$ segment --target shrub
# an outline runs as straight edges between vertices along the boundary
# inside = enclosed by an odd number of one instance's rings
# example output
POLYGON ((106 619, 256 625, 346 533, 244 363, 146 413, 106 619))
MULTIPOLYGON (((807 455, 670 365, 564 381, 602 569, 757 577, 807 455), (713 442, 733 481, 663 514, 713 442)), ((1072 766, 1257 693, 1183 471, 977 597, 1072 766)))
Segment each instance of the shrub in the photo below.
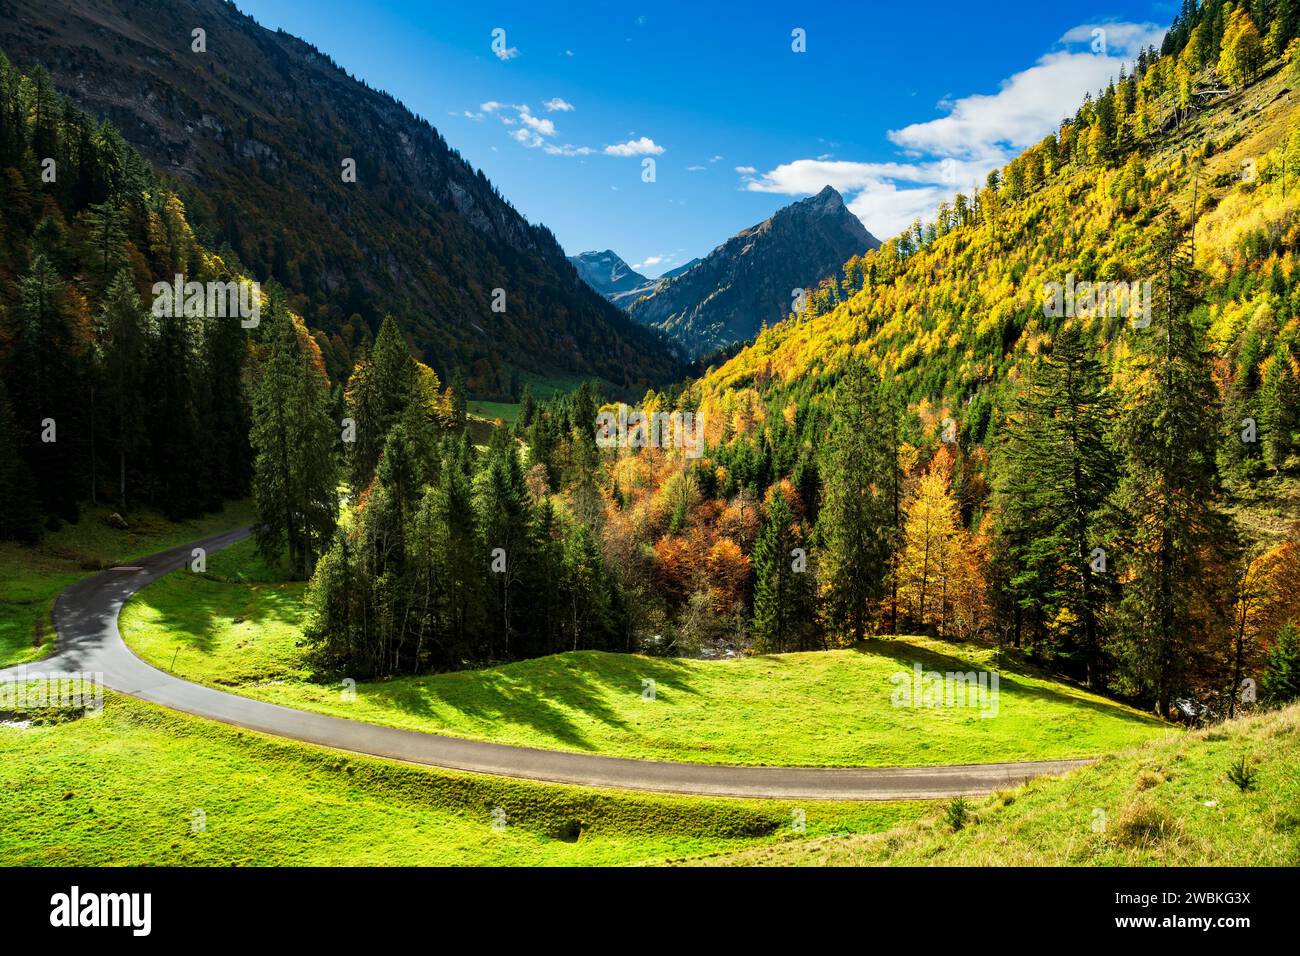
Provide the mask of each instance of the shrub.
POLYGON ((1229 767, 1227 774, 1229 781, 1236 785, 1240 791, 1245 792, 1254 788, 1256 778, 1258 774, 1258 769, 1249 765, 1245 755, 1241 755, 1234 764, 1229 767))
POLYGON ((969 804, 963 797, 957 797, 945 806, 944 817, 945 821, 954 832, 963 829, 969 817, 969 804))

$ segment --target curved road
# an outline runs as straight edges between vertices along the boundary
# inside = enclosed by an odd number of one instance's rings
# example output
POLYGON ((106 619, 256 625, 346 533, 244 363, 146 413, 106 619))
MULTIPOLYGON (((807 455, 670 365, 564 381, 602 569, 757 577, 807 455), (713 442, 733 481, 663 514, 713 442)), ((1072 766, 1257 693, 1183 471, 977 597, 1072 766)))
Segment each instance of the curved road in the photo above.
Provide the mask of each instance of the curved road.
POLYGON ((925 799, 980 794, 1021 783, 1037 775, 1065 773, 1092 761, 1074 760, 899 768, 809 768, 751 767, 660 762, 530 748, 410 731, 293 709, 228 693, 178 678, 144 662, 125 645, 118 629, 118 615, 125 601, 142 587, 188 563, 193 547, 203 547, 210 554, 250 535, 248 527, 155 554, 132 565, 111 569, 70 586, 56 601, 53 617, 59 640, 55 655, 29 665, 0 671, 0 682, 57 671, 100 673, 106 687, 134 697, 208 719, 326 747, 431 766, 551 782, 622 789, 726 797, 856 801, 925 799))

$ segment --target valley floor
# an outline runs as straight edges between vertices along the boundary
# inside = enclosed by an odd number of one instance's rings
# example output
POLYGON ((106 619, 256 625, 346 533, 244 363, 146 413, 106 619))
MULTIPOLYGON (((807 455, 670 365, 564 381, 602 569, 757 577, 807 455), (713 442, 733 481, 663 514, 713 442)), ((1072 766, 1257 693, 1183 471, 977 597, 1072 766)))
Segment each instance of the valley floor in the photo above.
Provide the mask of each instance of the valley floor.
POLYGON ((858 649, 764 656, 728 661, 680 660, 598 652, 576 652, 480 670, 357 683, 353 697, 338 683, 315 682, 302 645, 302 584, 284 583, 246 541, 210 557, 206 576, 173 574, 140 590, 122 611, 121 630, 128 645, 149 663, 187 679, 272 703, 401 728, 519 745, 658 760, 744 765, 888 767, 1093 757, 1178 731, 1137 711, 1042 676, 995 666, 993 650, 914 637, 871 640, 858 649), (998 670, 1000 683, 996 709, 894 706, 897 675, 911 676, 917 666, 942 673, 998 670))

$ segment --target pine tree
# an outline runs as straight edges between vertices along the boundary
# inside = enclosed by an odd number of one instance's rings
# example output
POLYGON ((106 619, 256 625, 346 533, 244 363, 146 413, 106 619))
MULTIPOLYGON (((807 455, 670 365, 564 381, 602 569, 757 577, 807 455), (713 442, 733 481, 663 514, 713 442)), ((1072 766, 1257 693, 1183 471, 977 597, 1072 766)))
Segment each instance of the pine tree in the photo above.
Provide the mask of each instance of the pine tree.
POLYGON ((464 379, 460 369, 456 368, 453 373, 450 387, 452 407, 453 427, 464 429, 467 421, 467 393, 464 379))
POLYGON ((1042 617, 1060 622, 1067 647, 1081 652, 1089 687, 1098 686, 1102 629, 1109 589, 1094 571, 1093 549, 1105 544, 1108 515, 1104 512, 1118 480, 1118 459, 1108 437, 1114 406, 1100 362, 1091 353, 1077 325, 1071 323, 1058 332, 1049 355, 1042 357, 1030 373, 1005 425, 1000 486, 1001 527, 1014 530, 1013 549, 1018 567, 1016 585, 1025 600, 1035 602, 1042 617))
POLYGON ((101 288, 126 264, 126 239, 121 213, 113 203, 107 202, 89 208, 82 214, 87 236, 87 243, 91 251, 91 261, 101 288))
POLYGON ((872 624, 876 603, 883 597, 895 533, 893 492, 896 487, 897 458, 891 458, 889 443, 881 437, 893 433, 890 417, 874 375, 857 363, 847 370, 837 390, 834 422, 829 435, 822 473, 824 485, 823 503, 818 518, 818 536, 823 548, 820 563, 825 591, 827 619, 833 629, 858 641, 863 640, 872 624))
POLYGON ((811 572, 795 554, 797 539, 793 530, 794 515, 779 488, 773 488, 765 512, 765 522, 754 547, 752 558, 755 580, 751 630, 755 650, 766 653, 808 649, 815 626, 815 599, 811 572))
POLYGON ((107 405, 110 411, 111 443, 117 460, 118 508, 124 512, 129 508, 128 487, 128 469, 135 465, 136 454, 147 440, 146 423, 147 406, 146 373, 153 335, 151 317, 141 301, 128 271, 124 270, 116 276, 106 292, 97 328, 106 387, 107 405))
POLYGON ((1161 716, 1169 715, 1176 699, 1190 692, 1223 636, 1230 633, 1231 583, 1223 578, 1235 559, 1236 539, 1232 523, 1217 510, 1219 487, 1216 459, 1219 420, 1218 397, 1200 330, 1190 314, 1196 295, 1188 245, 1174 220, 1163 225, 1158 241, 1160 279, 1159 320, 1145 333, 1142 350, 1132 365, 1117 442, 1127 462, 1120 496, 1130 527, 1124 562, 1128 580, 1120 607, 1118 656, 1123 690, 1147 697, 1161 716))
POLYGON ((1264 670, 1260 680, 1261 696, 1264 702, 1273 706, 1280 706, 1300 698, 1300 631, 1294 623, 1288 621, 1277 634, 1265 660, 1264 670))
POLYGON ((489 613, 489 652, 494 659, 511 659, 517 652, 513 642, 520 612, 532 584, 532 518, 527 490, 515 443, 505 430, 493 431, 486 467, 478 479, 475 509, 485 551, 481 559, 481 571, 488 581, 491 598, 489 613))
POLYGON ((292 319, 280 303, 273 301, 269 323, 270 353, 254 393, 251 443, 256 452, 254 492, 258 518, 254 531, 261 551, 271 561, 287 551, 290 575, 301 578, 311 575, 316 559, 333 536, 337 514, 337 478, 333 452, 334 427, 330 420, 327 382, 302 349, 292 319))
POLYGON ((385 434, 382 425, 383 412, 382 401, 372 359, 364 345, 348 380, 345 393, 349 415, 353 422, 354 434, 348 461, 350 483, 355 493, 361 491, 369 484, 382 451, 385 434))
POLYGON ((0 540, 15 540, 25 544, 34 544, 41 536, 41 518, 36 493, 31 474, 19 450, 20 441, 4 381, 0 378, 0 540))
POLYGON ((1261 390, 1263 452, 1266 462, 1275 472, 1281 469, 1296 446, 1296 433, 1300 428, 1300 386, 1295 375, 1292 354, 1289 344, 1282 344, 1275 352, 1265 374, 1261 390))
POLYGON ((82 421, 84 403, 80 395, 81 375, 74 358, 83 348, 76 342, 63 282, 46 256, 36 254, 27 275, 19 281, 18 326, 16 340, 9 362, 8 378, 22 445, 44 512, 61 520, 75 521, 78 514, 80 448, 87 433, 82 421), (53 441, 45 441, 47 424, 51 422, 53 441))

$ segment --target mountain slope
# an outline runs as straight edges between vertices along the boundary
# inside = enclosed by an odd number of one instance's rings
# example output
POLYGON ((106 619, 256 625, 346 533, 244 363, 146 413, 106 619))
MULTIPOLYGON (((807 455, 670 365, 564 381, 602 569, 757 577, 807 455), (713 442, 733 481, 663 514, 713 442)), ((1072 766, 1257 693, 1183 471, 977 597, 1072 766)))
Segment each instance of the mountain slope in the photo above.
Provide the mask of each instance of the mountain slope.
POLYGON ((793 289, 811 287, 827 277, 836 275, 847 260, 880 245, 847 208, 838 192, 828 185, 817 195, 785 207, 769 219, 732 237, 703 259, 658 286, 653 294, 628 307, 634 320, 660 329, 682 345, 690 356, 698 356, 753 337, 764 324, 776 324, 792 311, 793 289))
POLYGON ((296 295, 290 302, 318 330, 331 372, 338 376, 385 312, 394 313, 424 360, 444 374, 454 365, 465 369, 470 389, 486 397, 511 393, 513 370, 601 376, 619 388, 674 376, 678 369, 654 335, 638 328, 581 282, 548 229, 531 225, 429 125, 391 98, 352 78, 317 50, 288 34, 270 32, 221 0, 5 0, 0 5, 0 47, 22 68, 41 64, 81 107, 108 119, 160 170, 182 180, 190 217, 200 233, 230 245, 253 276, 274 277, 296 295), (206 30, 206 53, 191 51, 191 30, 206 30), (506 290, 506 312, 492 312, 493 289, 506 290), (356 164, 356 182, 343 182, 342 163, 350 157, 356 164))

